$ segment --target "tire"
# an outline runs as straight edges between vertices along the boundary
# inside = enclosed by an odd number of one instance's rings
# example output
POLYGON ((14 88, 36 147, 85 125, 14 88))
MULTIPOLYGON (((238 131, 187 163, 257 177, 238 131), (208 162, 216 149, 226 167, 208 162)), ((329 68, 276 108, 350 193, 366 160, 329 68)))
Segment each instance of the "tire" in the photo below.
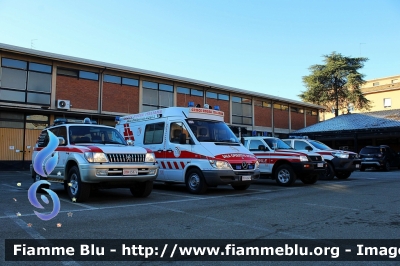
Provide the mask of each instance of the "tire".
POLYGON ((325 173, 325 179, 330 180, 332 180, 335 176, 335 172, 334 168, 332 164, 328 162, 327 165, 327 167, 325 173))
POLYGON ((231 186, 236 190, 243 190, 241 191, 246 190, 250 187, 250 184, 232 184, 231 186))
POLYGON ((391 167, 389 162, 387 162, 389 161, 385 162, 385 164, 383 168, 384 171, 390 171, 391 167))
POLYGON ((296 175, 293 170, 291 166, 286 164, 282 164, 284 165, 279 166, 274 173, 274 177, 277 183, 282 186, 291 186, 296 180, 296 175))
POLYGON ((301 180, 304 184, 314 184, 318 181, 319 177, 318 175, 312 175, 314 176, 310 176, 302 177, 301 180))
MULTIPOLYGON (((41 180, 47 180, 35 172, 33 172, 32 179, 33 179, 33 183, 34 183, 41 180)), ((43 184, 44 185, 40 185, 37 190, 38 193, 45 193, 45 191, 41 188, 48 189, 51 187, 49 185, 43 184)))
POLYGON ((81 179, 79 170, 77 166, 73 166, 69 171, 68 174, 67 190, 68 194, 71 199, 72 200, 76 202, 83 202, 87 200, 89 198, 90 194, 91 188, 90 184, 82 182, 81 179), (69 183, 72 185, 68 185, 69 183))
POLYGON ((153 181, 146 181, 144 182, 140 182, 136 183, 133 187, 130 187, 130 190, 132 194, 134 197, 143 198, 147 197, 151 194, 153 187, 153 181))
POLYGON ((202 173, 199 169, 195 168, 193 168, 187 172, 185 180, 186 187, 189 192, 193 194, 201 194, 205 193, 207 189, 207 185, 205 181, 204 177, 202 173))
POLYGON ((341 180, 346 179, 351 175, 351 172, 338 172, 337 171, 336 176, 338 179, 343 179, 341 180))

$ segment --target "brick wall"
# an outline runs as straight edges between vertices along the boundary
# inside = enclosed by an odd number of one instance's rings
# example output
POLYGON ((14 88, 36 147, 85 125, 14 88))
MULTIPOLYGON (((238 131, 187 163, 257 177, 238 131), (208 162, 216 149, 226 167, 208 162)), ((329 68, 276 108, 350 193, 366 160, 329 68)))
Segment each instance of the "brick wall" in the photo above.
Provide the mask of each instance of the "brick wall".
POLYGON ((317 123, 318 121, 318 116, 316 116, 306 115, 306 126, 309 126, 317 123))
POLYGON ((288 129, 289 127, 289 113, 287 110, 285 111, 277 109, 274 109, 274 124, 275 128, 279 128, 288 129))
POLYGON ((271 115, 271 108, 266 108, 259 106, 254 106, 254 120, 255 126, 261 126, 270 127, 272 126, 271 115))
POLYGON ((83 79, 79 79, 75 77, 72 77, 57 75, 56 88, 56 99, 70 100, 71 102, 72 108, 84 109, 89 110, 98 110, 98 98, 99 82, 97 81, 83 79))
POLYGON ((198 103, 199 104, 202 106, 204 101, 202 96, 193 96, 185 94, 177 93, 177 107, 188 107, 188 102, 192 101, 193 103, 194 101, 195 107, 198 103))
POLYGON ((296 130, 304 128, 304 114, 302 113, 291 112, 291 128, 292 130, 296 130))
POLYGON ((139 88, 131 86, 116 84, 107 82, 103 82, 103 87, 102 110, 104 111, 126 113, 133 114, 139 112, 139 88))

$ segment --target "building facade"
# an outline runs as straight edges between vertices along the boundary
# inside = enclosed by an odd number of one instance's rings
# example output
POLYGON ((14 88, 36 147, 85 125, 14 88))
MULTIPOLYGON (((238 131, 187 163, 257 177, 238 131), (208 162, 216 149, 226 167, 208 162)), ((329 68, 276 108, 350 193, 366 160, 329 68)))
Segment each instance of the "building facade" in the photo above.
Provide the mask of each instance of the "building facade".
POLYGON ((174 106, 188 106, 189 102, 202 105, 208 104, 213 108, 219 107, 220 110, 225 112, 225 121, 238 135, 268 135, 285 137, 291 132, 316 123, 321 120, 319 114, 324 110, 321 106, 239 89, 197 80, 134 68, 45 52, 3 44, 0 45, 0 169, 25 168, 29 165, 33 149, 40 132, 57 118, 64 118, 81 120, 86 117, 106 125, 115 126, 115 117, 130 114, 174 106))

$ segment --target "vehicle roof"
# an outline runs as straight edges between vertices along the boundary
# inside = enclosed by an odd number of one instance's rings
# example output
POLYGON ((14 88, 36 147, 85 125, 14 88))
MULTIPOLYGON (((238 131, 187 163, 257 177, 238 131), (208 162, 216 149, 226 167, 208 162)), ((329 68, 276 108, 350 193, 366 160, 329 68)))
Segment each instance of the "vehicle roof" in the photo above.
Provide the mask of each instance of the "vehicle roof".
POLYGON ((266 139, 279 139, 276 137, 260 136, 248 136, 246 137, 242 137, 245 139, 261 139, 259 138, 266 139))

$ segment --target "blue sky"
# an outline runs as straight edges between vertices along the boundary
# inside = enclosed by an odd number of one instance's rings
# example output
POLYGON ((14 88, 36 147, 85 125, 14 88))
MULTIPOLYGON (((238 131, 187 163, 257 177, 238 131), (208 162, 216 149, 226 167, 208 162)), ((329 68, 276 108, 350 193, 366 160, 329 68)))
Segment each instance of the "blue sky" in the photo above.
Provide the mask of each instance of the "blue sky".
POLYGON ((346 56, 369 58, 361 72, 369 79, 400 75, 400 0, 394 0, 248 0, 120 0, 112 1, 72 0, 66 1, 44 0, 29 1, 11 0, 0 0, 0 42, 7 44, 149 70, 175 75, 296 100, 300 100, 297 95, 306 89, 302 82, 302 77, 310 73, 308 69, 312 64, 322 64, 322 56, 335 51, 346 56))

